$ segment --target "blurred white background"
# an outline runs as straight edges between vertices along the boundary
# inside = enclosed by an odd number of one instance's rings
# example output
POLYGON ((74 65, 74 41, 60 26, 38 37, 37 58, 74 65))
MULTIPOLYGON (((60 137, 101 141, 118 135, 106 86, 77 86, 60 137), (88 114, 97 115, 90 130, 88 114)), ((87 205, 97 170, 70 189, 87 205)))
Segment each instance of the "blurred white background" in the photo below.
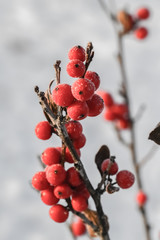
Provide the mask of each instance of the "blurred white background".
MULTIPOLYGON (((120 74, 118 65, 116 61, 116 44, 114 32, 111 24, 100 7, 97 0, 83 0, 79 1, 71 0, 37 0, 19 0, 7 1, 0 0, 0 71, 1 75, 0 86, 0 100, 1 106, 0 111, 1 135, 1 163, 0 174, 1 178, 0 217, 1 226, 0 235, 0 240, 32 240, 71 239, 71 235, 65 224, 59 224, 52 221, 47 213, 49 208, 42 203, 38 194, 31 188, 29 183, 35 172, 41 170, 37 157, 47 146, 59 146, 60 140, 55 136, 49 141, 41 141, 36 138, 34 132, 35 125, 44 118, 37 98, 33 90, 35 85, 39 86, 41 91, 45 91, 49 83, 55 76, 53 65, 56 60, 62 60, 62 82, 72 83, 73 79, 69 78, 66 73, 67 53, 71 47, 78 44, 85 47, 90 40, 94 44, 95 56, 89 70, 97 71, 101 78, 101 88, 110 91, 118 101, 120 99, 116 96, 120 80, 120 74)), ((141 23, 149 29, 149 37, 143 41, 137 41, 131 33, 125 40, 125 57, 133 115, 135 115, 141 104, 145 103, 146 107, 144 114, 137 124, 137 141, 138 155, 140 159, 146 154, 153 144, 148 138, 148 134, 160 120, 160 45, 160 2, 156 0, 148 1, 142 1, 117 0, 117 10, 126 7, 131 12, 135 13, 138 7, 147 6, 151 9, 151 18, 141 23)), ((139 239, 145 240, 141 219, 135 201, 135 196, 137 189, 136 183, 130 190, 122 190, 112 195, 105 194, 103 198, 104 209, 109 218, 110 224, 110 234, 111 240, 139 239)), ((95 118, 88 118, 81 121, 88 141, 82 151, 82 159, 94 187, 100 179, 94 163, 94 156, 102 144, 108 145, 112 155, 116 156, 121 169, 133 170, 130 158, 130 154, 117 140, 111 125, 103 120, 102 116, 95 118)), ((142 171, 144 186, 148 196, 147 210, 152 228, 153 240, 157 240, 160 229, 160 193, 159 189, 160 175, 160 155, 159 150, 154 156, 144 167, 142 171)))

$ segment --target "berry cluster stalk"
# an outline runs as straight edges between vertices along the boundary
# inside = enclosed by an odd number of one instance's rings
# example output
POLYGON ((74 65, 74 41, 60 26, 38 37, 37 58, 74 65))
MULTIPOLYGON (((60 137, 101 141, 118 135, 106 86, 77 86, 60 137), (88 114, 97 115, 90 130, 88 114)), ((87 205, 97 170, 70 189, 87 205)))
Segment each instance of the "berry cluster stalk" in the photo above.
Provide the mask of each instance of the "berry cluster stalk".
MULTIPOLYGON (((144 189, 143 188, 142 180, 140 170, 141 165, 139 164, 138 163, 137 156, 136 152, 137 152, 136 142, 135 121, 132 116, 131 112, 131 108, 129 94, 128 85, 128 81, 125 69, 124 59, 124 55, 123 44, 124 34, 120 31, 119 30, 117 26, 117 21, 116 17, 112 14, 106 3, 102 0, 99 0, 99 2, 106 15, 108 16, 112 23, 114 28, 117 42, 118 53, 117 54, 117 59, 119 64, 121 75, 121 86, 120 93, 123 97, 128 107, 128 113, 130 124, 130 129, 129 127, 130 135, 130 143, 125 142, 125 141, 122 136, 120 131, 117 128, 116 130, 119 140, 128 148, 131 154, 131 157, 133 165, 135 172, 138 188, 140 190, 144 189)), ((148 218, 146 212, 145 206, 140 206, 139 209, 140 212, 142 217, 146 236, 146 240, 151 240, 150 232, 150 228, 148 218)))

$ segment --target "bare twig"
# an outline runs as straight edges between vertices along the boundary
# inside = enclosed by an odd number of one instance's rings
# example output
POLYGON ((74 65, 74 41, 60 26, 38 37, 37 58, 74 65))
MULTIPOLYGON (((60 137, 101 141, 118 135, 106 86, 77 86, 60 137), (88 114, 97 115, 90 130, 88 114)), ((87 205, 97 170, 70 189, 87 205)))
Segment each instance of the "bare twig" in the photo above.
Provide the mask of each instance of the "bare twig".
POLYGON ((141 167, 149 161, 157 151, 159 149, 157 145, 153 145, 151 149, 149 151, 142 159, 138 164, 138 168, 140 168, 141 167))

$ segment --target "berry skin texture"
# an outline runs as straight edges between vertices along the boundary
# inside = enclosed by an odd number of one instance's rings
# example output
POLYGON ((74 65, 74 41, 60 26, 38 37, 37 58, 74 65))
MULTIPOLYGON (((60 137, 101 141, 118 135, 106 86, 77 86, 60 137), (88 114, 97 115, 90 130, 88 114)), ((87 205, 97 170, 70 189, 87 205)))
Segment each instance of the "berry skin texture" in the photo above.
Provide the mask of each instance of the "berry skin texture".
POLYGON ((49 166, 46 171, 46 177, 48 181, 51 185, 56 186, 62 184, 65 180, 66 176, 66 172, 64 168, 61 164, 54 164, 50 166, 49 166))
POLYGON ((93 117, 98 115, 103 111, 104 107, 104 103, 103 99, 99 96, 100 95, 94 94, 90 100, 86 101, 89 108, 89 111, 88 116, 93 117))
POLYGON ((129 171, 125 170, 123 170, 117 173, 119 174, 116 175, 116 179, 117 183, 119 186, 120 187, 123 189, 125 189, 129 188, 134 184, 135 178, 133 174, 129 171))
POLYGON ((74 98, 71 91, 71 86, 67 84, 59 84, 53 89, 52 96, 53 100, 56 104, 60 106, 65 107, 69 106, 73 102, 74 98))
POLYGON ((61 223, 66 221, 69 215, 69 213, 67 209, 63 206, 59 204, 52 206, 49 210, 49 212, 50 218, 56 222, 61 223))
POLYGON ((83 62, 85 61, 85 49, 82 47, 78 45, 79 46, 75 46, 70 49, 68 53, 68 58, 71 60, 77 59, 83 62))
POLYGON ((87 71, 85 75, 85 78, 89 80, 94 84, 95 88, 95 90, 97 90, 100 84, 100 79, 99 75, 95 72, 89 71, 87 71))
POLYGON ((82 77, 84 74, 85 70, 85 66, 83 62, 77 59, 73 59, 75 60, 72 60, 68 63, 66 68, 68 75, 74 78, 82 77))
POLYGON ((86 101, 90 99, 93 95, 95 90, 95 86, 94 85, 91 81, 84 78, 81 78, 77 80, 72 84, 71 89, 73 95, 75 99, 76 99, 83 102, 84 101, 86 101))
POLYGON ((76 195, 78 196, 73 196, 71 202, 73 209, 80 212, 86 210, 88 208, 88 204, 87 200, 84 196, 80 195, 76 195))
POLYGON ((82 123, 80 123, 77 121, 70 121, 66 123, 65 126, 69 136, 71 139, 75 139, 80 138, 78 137, 82 134, 83 128, 81 124, 82 123))
POLYGON ((101 96, 104 102, 104 105, 107 107, 109 107, 113 105, 114 103, 114 101, 110 93, 100 90, 98 90, 97 93, 100 97, 101 96))
POLYGON ((144 19, 142 20, 149 18, 150 14, 150 13, 149 9, 145 8, 141 8, 139 9, 138 9, 137 13, 137 17, 140 19, 144 19))
POLYGON ((70 105, 67 109, 68 116, 72 119, 75 120, 81 120, 87 117, 89 110, 88 106, 86 102, 76 101, 70 105))
POLYGON ((73 232, 74 236, 79 236, 83 235, 86 231, 86 229, 85 225, 81 219, 79 217, 77 221, 72 223, 71 226, 72 234, 73 232))
POLYGON ((54 205, 58 203, 59 199, 54 195, 53 191, 53 187, 51 187, 45 190, 41 191, 41 200, 47 205, 54 205))
POLYGON ((49 123, 48 121, 42 121, 38 123, 35 128, 35 133, 38 138, 42 140, 47 140, 51 137, 52 133, 52 128, 49 123))
POLYGON ((37 190, 42 191, 40 190, 44 190, 48 188, 49 188, 50 185, 46 178, 46 173, 43 171, 39 171, 41 172, 38 172, 33 176, 32 181, 32 186, 37 190))
POLYGON ((54 195, 59 199, 65 199, 70 197, 72 193, 72 190, 70 186, 66 183, 59 185, 55 187, 54 191, 54 195))
POLYGON ((115 175, 118 171, 118 164, 116 162, 112 162, 110 159, 106 159, 102 162, 101 167, 102 172, 105 172, 109 167, 108 173, 111 175, 115 175))
POLYGON ((67 171, 67 175, 66 179, 69 184, 74 187, 80 186, 82 183, 83 182, 78 171, 73 167, 69 168, 67 171))
POLYGON ((78 149, 84 147, 86 142, 86 138, 84 134, 82 133, 79 137, 78 139, 75 139, 71 142, 73 142, 74 147, 78 149))
POLYGON ((56 148, 52 147, 46 149, 45 150, 42 154, 41 157, 42 162, 47 165, 50 165, 60 163, 61 158, 61 154, 56 148))
POLYGON ((138 28, 134 31, 134 33, 135 37, 140 40, 141 40, 147 37, 148 34, 148 30, 146 28, 142 27, 138 28))
POLYGON ((140 189, 136 196, 136 200, 137 204, 141 207, 144 206, 147 200, 147 195, 141 190, 140 189))

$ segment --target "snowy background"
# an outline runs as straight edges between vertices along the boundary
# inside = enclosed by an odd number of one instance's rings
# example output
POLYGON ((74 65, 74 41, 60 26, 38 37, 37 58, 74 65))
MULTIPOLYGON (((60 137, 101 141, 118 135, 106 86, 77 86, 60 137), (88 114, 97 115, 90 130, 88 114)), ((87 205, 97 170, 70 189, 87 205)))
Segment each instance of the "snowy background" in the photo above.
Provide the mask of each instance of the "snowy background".
MULTIPOLYGON (((71 236, 65 224, 59 224, 52 221, 47 213, 49 208, 42 203, 38 194, 30 187, 29 183, 35 172, 42 169, 36 156, 49 146, 58 146, 61 142, 55 135, 51 140, 43 142, 37 139, 34 134, 35 125, 44 118, 36 96, 32 88, 37 84, 43 92, 48 87, 48 83, 55 77, 53 65, 57 59, 62 59, 62 82, 74 82, 66 75, 67 53, 72 46, 79 44, 84 47, 91 40, 96 54, 89 70, 97 71, 101 78, 101 88, 110 91, 116 97, 118 86, 120 82, 119 68, 115 58, 116 54, 116 43, 113 29, 111 24, 100 7, 97 0, 83 0, 79 1, 71 0, 19 0, 7 1, 0 0, 0 71, 1 75, 0 86, 0 100, 1 106, 0 111, 1 135, 1 155, 0 182, 1 186, 0 205, 0 240, 7 240, 61 240, 70 240, 71 236)), ((143 41, 137 41, 132 34, 125 39, 125 52, 127 73, 129 79, 130 95, 132 104, 133 116, 141 104, 145 103, 146 107, 144 114, 137 124, 137 139, 138 155, 140 160, 154 144, 147 140, 149 133, 160 120, 160 13, 160 1, 156 0, 148 1, 139 0, 129 1, 117 0, 117 9, 126 7, 133 13, 140 6, 149 6, 152 13, 150 19, 142 23, 150 32, 149 37, 143 41)), ((122 190, 112 195, 103 195, 104 209, 109 218, 111 240, 127 240, 145 240, 142 224, 135 201, 135 196, 137 188, 136 183, 130 190, 122 190)), ((86 146, 82 150, 82 159, 94 187, 100 179, 94 164, 94 155, 102 144, 108 145, 112 155, 116 155, 120 168, 133 170, 128 151, 117 141, 111 125, 103 120, 102 116, 95 118, 88 118, 82 121, 84 132, 87 138, 86 146)), ((152 159, 144 167, 142 171, 144 186, 149 198, 147 208, 152 228, 153 240, 157 240, 160 229, 160 192, 159 188, 160 176, 160 154, 159 149, 152 159)))

